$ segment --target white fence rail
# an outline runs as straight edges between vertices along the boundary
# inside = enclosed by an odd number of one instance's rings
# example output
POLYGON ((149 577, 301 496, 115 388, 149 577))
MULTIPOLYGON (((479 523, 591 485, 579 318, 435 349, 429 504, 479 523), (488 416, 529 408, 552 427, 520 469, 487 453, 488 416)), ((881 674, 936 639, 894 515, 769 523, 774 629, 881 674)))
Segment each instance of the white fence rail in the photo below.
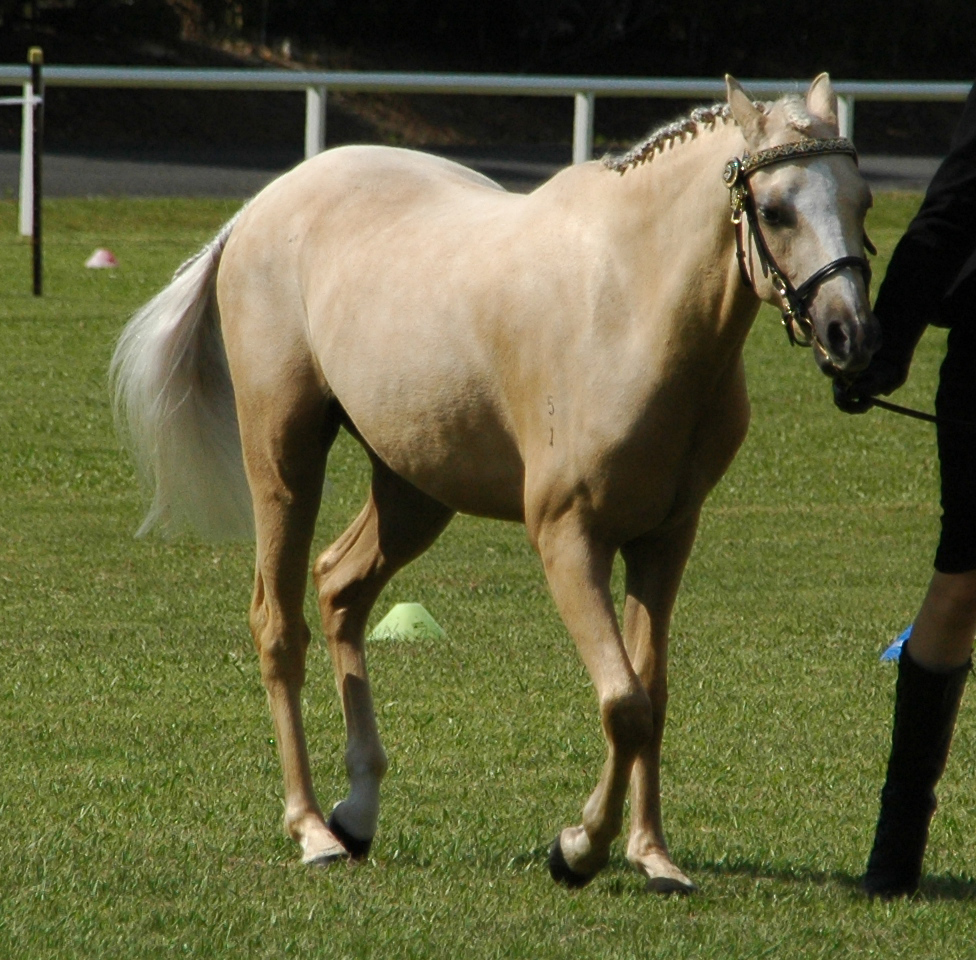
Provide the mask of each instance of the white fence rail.
MULTIPOLYGON (((583 162, 592 156, 596 97, 629 97, 718 100, 725 97, 725 84, 719 79, 698 79, 570 77, 427 73, 268 70, 262 69, 210 69, 46 66, 44 81, 49 87, 128 88, 305 92, 306 100, 305 156, 312 156, 326 147, 326 104, 328 91, 563 97, 574 98, 573 162, 583 162)), ((967 82, 908 82, 834 81, 840 104, 840 124, 843 135, 853 135, 855 101, 918 101, 941 102, 966 100, 971 84, 967 82)), ((764 98, 804 89, 806 85, 795 80, 743 80, 743 84, 752 95, 764 98)), ((21 86, 29 81, 29 68, 23 65, 0 66, 0 85, 21 86)))

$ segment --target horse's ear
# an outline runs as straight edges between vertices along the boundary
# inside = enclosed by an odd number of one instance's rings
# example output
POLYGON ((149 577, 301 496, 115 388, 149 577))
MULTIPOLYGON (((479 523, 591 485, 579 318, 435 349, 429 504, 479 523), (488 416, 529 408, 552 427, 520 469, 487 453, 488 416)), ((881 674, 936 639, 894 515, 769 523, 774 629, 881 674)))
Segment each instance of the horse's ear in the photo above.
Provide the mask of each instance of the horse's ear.
POLYGON ((757 108, 739 82, 729 75, 725 75, 728 101, 733 117, 743 133, 748 144, 754 148, 758 147, 763 139, 766 123, 766 116, 761 110, 757 108))
POLYGON ((830 126, 836 129, 838 128, 838 101, 830 80, 829 74, 825 72, 817 76, 812 82, 807 94, 806 101, 807 107, 810 113, 830 126))

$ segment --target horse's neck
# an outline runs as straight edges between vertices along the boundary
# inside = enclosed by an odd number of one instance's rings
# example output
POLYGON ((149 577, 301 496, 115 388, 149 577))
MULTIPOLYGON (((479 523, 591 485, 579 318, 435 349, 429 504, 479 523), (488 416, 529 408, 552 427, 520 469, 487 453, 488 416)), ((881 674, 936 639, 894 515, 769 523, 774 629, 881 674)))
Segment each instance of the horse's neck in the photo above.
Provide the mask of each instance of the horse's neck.
MULTIPOLYGON (((703 336, 742 343, 758 308, 758 299, 742 285, 735 256, 735 232, 731 223, 729 194, 721 176, 726 162, 745 149, 741 133, 733 123, 722 123, 666 148, 641 165, 618 174, 616 210, 623 211, 625 236, 620 237, 634 263, 635 278, 657 322, 669 328, 666 335, 675 345, 682 339, 699 341, 703 336)), ((701 352, 700 341, 693 348, 701 352)))

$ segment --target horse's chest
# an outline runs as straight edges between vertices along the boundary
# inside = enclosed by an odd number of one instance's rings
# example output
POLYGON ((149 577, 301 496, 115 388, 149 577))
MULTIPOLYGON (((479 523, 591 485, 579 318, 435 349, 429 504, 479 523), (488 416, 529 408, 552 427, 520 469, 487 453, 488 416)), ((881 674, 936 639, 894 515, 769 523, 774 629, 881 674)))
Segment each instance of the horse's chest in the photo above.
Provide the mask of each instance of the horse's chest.
POLYGON ((588 462, 593 465, 589 487, 594 505, 623 536, 633 536, 679 523, 696 514, 710 491, 723 476, 744 439, 748 423, 748 405, 743 387, 734 382, 709 403, 696 408, 689 406, 659 414, 632 430, 630 435, 599 453, 595 450, 580 455, 577 462, 582 465, 588 462))

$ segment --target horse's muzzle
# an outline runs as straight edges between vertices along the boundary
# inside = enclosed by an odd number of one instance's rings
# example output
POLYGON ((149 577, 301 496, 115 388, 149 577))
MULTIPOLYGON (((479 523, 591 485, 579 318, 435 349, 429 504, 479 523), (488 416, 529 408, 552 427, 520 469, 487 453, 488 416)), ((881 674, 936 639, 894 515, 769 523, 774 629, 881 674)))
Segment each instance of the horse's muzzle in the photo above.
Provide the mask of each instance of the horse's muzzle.
POLYGON ((881 342, 880 325, 872 312, 865 315, 836 314, 827 318, 816 344, 815 355, 816 361, 823 372, 829 376, 856 374, 867 367, 881 342))

